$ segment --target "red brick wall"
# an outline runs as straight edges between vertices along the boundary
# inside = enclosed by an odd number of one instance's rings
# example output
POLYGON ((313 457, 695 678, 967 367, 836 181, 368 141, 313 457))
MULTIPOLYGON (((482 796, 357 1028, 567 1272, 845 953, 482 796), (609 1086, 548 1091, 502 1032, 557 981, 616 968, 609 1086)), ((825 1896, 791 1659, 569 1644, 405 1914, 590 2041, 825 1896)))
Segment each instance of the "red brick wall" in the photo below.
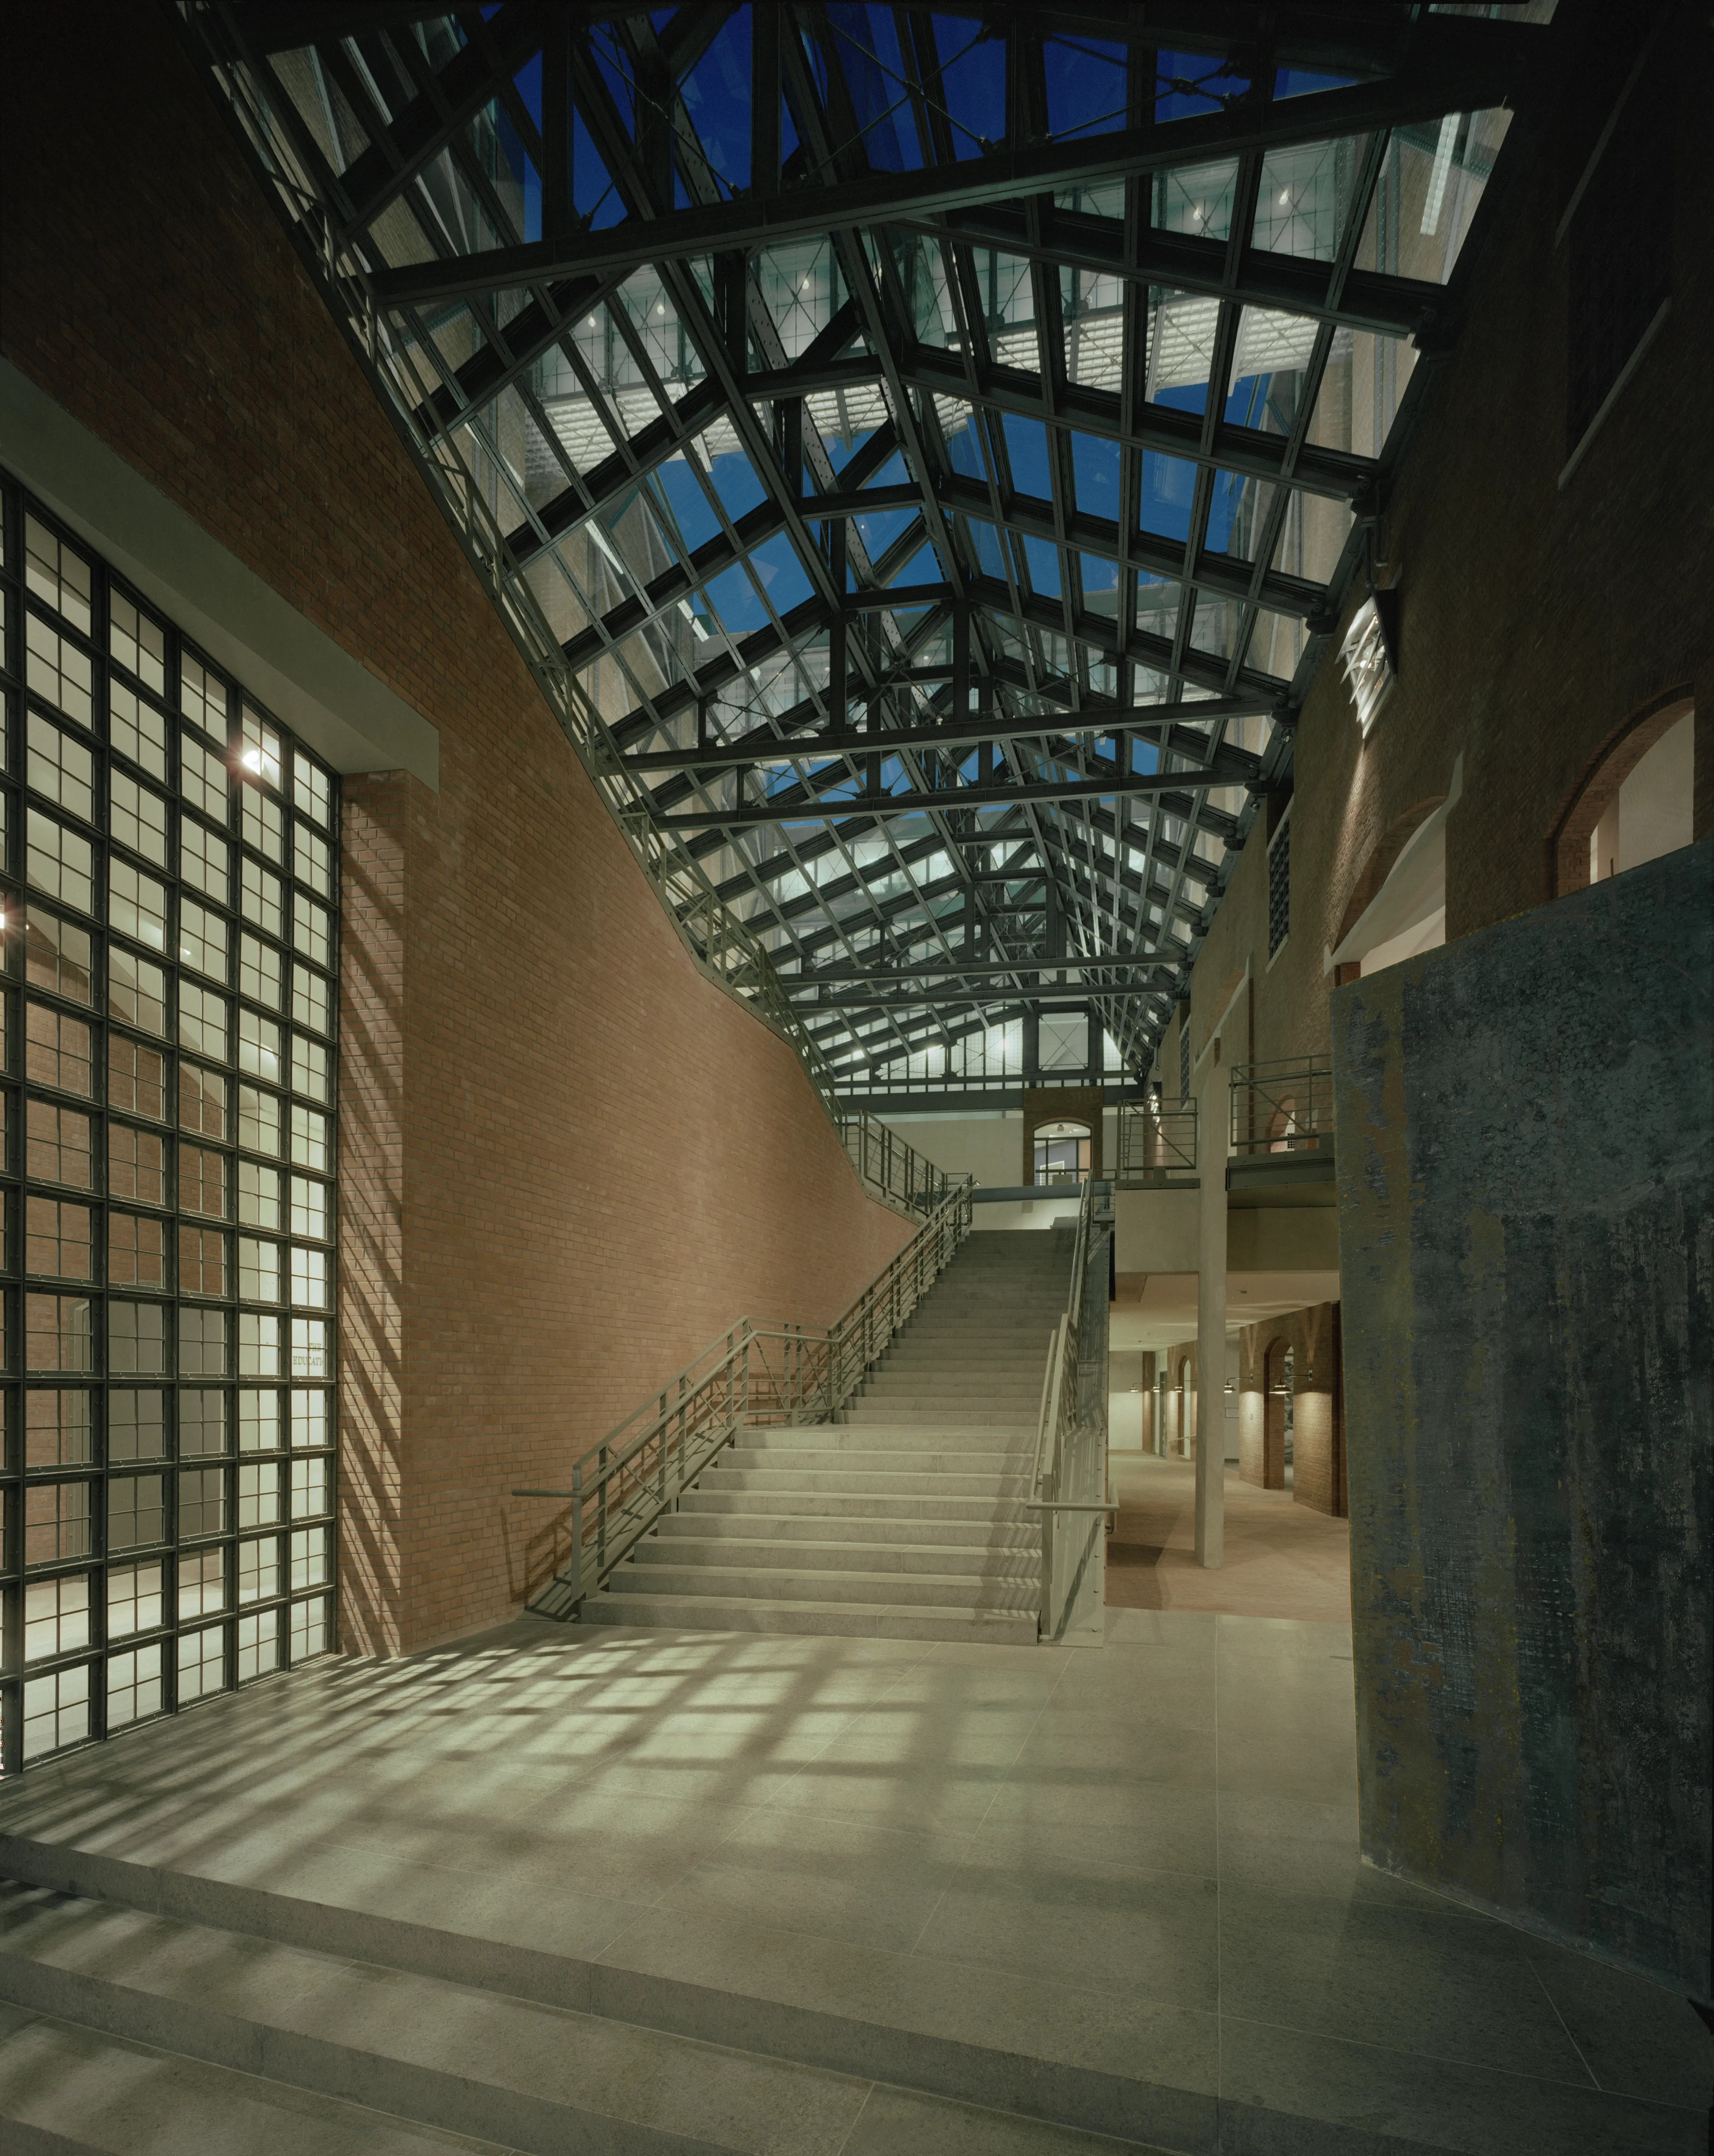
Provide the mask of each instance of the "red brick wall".
POLYGON ((350 1645, 388 1650, 506 1614, 524 1588, 545 1507, 513 1505, 509 1486, 545 1480, 741 1314, 826 1322, 904 1240, 905 1224, 864 1197, 792 1052, 691 966, 158 10, 127 0, 69 64, 64 12, 15 13, 8 23, 0 261, 0 351, 441 731, 442 791, 388 773, 347 786, 344 1039, 345 1616, 350 1645))

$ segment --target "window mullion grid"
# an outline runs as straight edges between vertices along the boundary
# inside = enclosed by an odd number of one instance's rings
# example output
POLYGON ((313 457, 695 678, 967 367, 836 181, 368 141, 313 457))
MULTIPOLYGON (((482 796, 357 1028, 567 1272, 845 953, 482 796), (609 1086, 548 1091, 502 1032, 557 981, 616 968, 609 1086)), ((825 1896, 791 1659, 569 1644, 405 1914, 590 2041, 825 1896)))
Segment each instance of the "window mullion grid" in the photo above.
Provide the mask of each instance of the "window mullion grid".
MULTIPOLYGON (((10 1237, 0 1255, 10 1336, 5 1399, 7 1666, 0 1681, 7 1771, 277 1666, 329 1645, 335 1426, 330 1341, 336 1298, 332 1122, 336 1109, 337 784, 252 702, 29 503, 38 546, 77 562, 88 583, 89 615, 74 624, 90 664, 87 717, 32 686, 31 699, 85 754, 88 791, 68 808, 63 784, 42 798, 89 829, 87 879, 69 887, 60 859, 20 844, 0 990, 8 1005, 10 1237), (307 1203, 278 1222, 269 1369, 235 1262, 243 1122, 239 1095, 262 1055, 271 1058, 273 1114, 279 1213, 300 1168, 307 1203), (241 1383, 275 1400, 273 1458, 247 1463, 274 1483, 277 1517, 260 1535, 274 1561, 248 1575, 273 1584, 239 1604, 241 1383), (315 1448, 290 1446, 294 1352, 321 1414, 299 1419, 315 1448), (291 1595, 294 1557, 310 1594, 291 1595)), ((0 485, 8 599, 22 584, 23 496, 0 485)), ((23 699, 3 694, 21 728, 8 790, 53 776, 22 753, 23 699)))

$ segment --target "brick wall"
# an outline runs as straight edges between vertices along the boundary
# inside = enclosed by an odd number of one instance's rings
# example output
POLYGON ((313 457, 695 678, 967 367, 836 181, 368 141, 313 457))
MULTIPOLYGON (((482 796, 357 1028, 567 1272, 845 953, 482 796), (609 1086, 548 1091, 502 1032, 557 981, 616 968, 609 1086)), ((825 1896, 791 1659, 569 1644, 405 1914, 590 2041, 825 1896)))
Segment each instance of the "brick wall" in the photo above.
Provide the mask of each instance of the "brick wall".
POLYGON ((5 220, 0 225, 0 351, 441 731, 442 791, 393 773, 347 785, 344 1038, 345 1617, 350 1645, 387 1651, 507 1614, 543 1559, 546 1507, 511 1503, 509 1486, 554 1479, 579 1450, 742 1313, 826 1322, 904 1240, 904 1223, 865 1199, 791 1050, 699 974, 685 956, 159 11, 136 3, 102 12, 101 33, 68 66, 64 18, 46 10, 8 23, 7 80, 20 91, 3 120, 5 220))
MULTIPOLYGON (((1263 1486, 1283 1488, 1283 1450, 1271 1476, 1266 1471, 1269 1446, 1283 1447, 1283 1413, 1270 1435, 1255 1404, 1265 1398, 1268 1350, 1276 1346, 1293 1348, 1294 1502, 1339 1517, 1347 1511, 1340 1369, 1339 1304, 1317 1305, 1239 1329, 1239 1414, 1240 1479, 1263 1486)), ((1195 1339, 1174 1343, 1162 1359, 1169 1377, 1167 1433, 1178 1438, 1172 1403, 1182 1367, 1186 1371, 1193 1419, 1198 1359, 1195 1339)), ((1167 1449, 1176 1454, 1182 1447, 1174 1442, 1167 1449)))

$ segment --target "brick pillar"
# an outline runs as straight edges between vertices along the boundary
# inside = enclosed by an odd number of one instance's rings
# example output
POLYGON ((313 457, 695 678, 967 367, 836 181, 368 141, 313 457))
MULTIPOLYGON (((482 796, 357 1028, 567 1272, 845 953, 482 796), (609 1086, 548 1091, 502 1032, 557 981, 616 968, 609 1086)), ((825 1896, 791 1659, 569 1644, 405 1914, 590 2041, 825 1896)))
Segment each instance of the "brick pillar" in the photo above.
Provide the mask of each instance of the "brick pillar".
POLYGON ((344 782, 343 935, 341 989, 340 1194, 340 1316, 341 1340, 341 1639, 346 1650, 367 1654, 398 1653, 403 1643, 403 1445, 405 891, 404 861, 408 775, 395 772, 344 782))

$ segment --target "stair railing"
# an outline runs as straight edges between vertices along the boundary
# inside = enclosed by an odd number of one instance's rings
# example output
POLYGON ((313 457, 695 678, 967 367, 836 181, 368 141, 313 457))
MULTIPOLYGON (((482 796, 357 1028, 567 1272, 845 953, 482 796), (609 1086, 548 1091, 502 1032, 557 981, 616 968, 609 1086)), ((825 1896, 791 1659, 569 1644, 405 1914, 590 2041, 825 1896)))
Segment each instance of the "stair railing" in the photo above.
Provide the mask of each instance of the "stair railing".
POLYGON ((573 1464, 568 1488, 513 1488, 513 1496, 553 1498, 569 1505, 563 1523, 564 1553, 528 1607, 539 1614, 568 1619, 745 1428, 827 1421, 837 1414, 972 1230, 973 1183, 967 1176, 952 1186, 908 1241, 830 1327, 822 1328, 743 1318, 654 1392, 573 1464))
POLYGON ((1109 1183, 1085 1183, 1079 1213, 1067 1305, 1049 1338, 1039 1422, 1032 1492, 1024 1508, 1040 1514, 1042 1531, 1041 1594, 1039 1635, 1043 1640, 1100 1640, 1104 1595, 1105 1517, 1116 1512, 1106 1489, 1106 1341, 1108 1298, 1106 1247, 1113 1218, 1109 1183))

